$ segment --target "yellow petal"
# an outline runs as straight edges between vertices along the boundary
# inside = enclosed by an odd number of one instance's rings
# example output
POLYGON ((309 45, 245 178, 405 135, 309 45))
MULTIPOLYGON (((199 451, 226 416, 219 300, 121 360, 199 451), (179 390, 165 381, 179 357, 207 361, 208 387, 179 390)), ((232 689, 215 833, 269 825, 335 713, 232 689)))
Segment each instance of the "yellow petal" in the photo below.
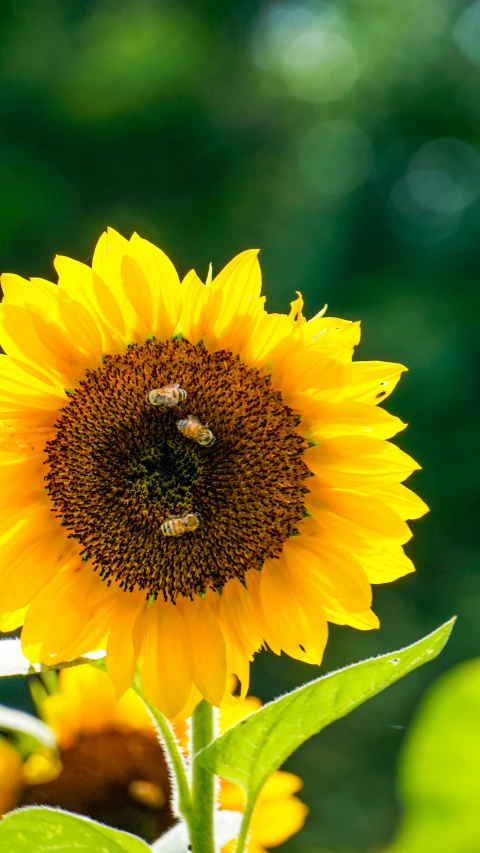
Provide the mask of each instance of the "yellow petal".
POLYGON ((189 747, 189 721, 197 705, 202 701, 203 697, 194 684, 192 683, 189 696, 185 705, 176 717, 171 720, 178 739, 182 747, 188 755, 189 747))
POLYGON ((43 346, 60 362, 64 362, 72 367, 71 375, 75 377, 75 384, 83 374, 82 370, 88 367, 94 369, 101 365, 101 352, 82 353, 77 346, 69 333, 64 327, 50 319, 48 315, 43 314, 27 302, 26 311, 31 320, 37 336, 43 346))
POLYGON ((113 337, 117 345, 123 351, 126 341, 128 340, 124 315, 118 301, 112 292, 105 283, 97 274, 93 273, 92 279, 93 291, 100 314, 109 325, 109 332, 113 337))
POLYGON ((284 360, 279 366, 275 365, 274 370, 278 369, 276 380, 280 385, 283 395, 288 394, 291 398, 307 402, 311 398, 316 404, 320 401, 338 397, 347 383, 347 372, 352 366, 337 358, 325 358, 314 352, 299 348, 292 351, 288 360, 284 360))
POLYGON ((0 342, 6 353, 13 358, 31 365, 50 376, 60 378, 64 387, 69 388, 74 387, 79 378, 78 365, 72 364, 57 356, 40 341, 31 316, 26 309, 16 305, 2 304, 0 308, 0 342))
POLYGON ((115 728, 131 730, 132 728, 151 732, 154 728, 151 717, 143 701, 133 689, 129 689, 115 704, 114 717, 113 721, 115 728))
POLYGON ((42 365, 36 366, 30 362, 22 361, 16 358, 6 356, 6 358, 24 372, 38 381, 44 382, 51 387, 64 389, 60 376, 56 375, 48 371, 44 371, 42 365))
POLYGON ((244 654, 251 658, 261 645, 262 641, 261 631, 255 619, 251 598, 243 585, 236 579, 232 579, 223 587, 220 599, 220 617, 225 628, 244 654))
POLYGON ((241 349, 240 354, 243 361, 258 368, 264 366, 272 357, 272 353, 280 347, 291 335, 291 324, 287 316, 280 314, 269 314, 265 312, 259 315, 255 326, 250 336, 241 349))
POLYGON ((0 459, 0 506, 8 511, 16 511, 22 507, 26 510, 29 505, 34 505, 37 500, 45 500, 46 496, 42 481, 43 475, 42 464, 43 460, 40 454, 31 451, 29 458, 22 458, 20 454, 13 464, 9 464, 3 453, 0 459))
POLYGON ((265 638, 266 631, 267 629, 261 601, 261 571, 255 570, 250 570, 245 573, 245 585, 250 598, 252 610, 254 614, 255 621, 262 637, 265 638))
POLYGON ((303 297, 300 291, 296 291, 297 297, 295 300, 290 303, 290 311, 288 316, 290 321, 295 324, 301 324, 306 323, 306 319, 303 315, 303 311, 304 303, 303 297))
POLYGON ((7 633, 18 629, 23 625, 28 607, 25 607, 9 613, 5 613, 0 616, 0 631, 7 633))
POLYGON ((325 483, 338 488, 352 488, 360 491, 369 490, 405 480, 412 472, 421 468, 413 459, 396 446, 382 440, 363 436, 345 436, 326 440, 314 447, 307 449, 304 455, 305 462, 313 473, 320 477, 325 483))
POLYGON ((224 809, 243 812, 245 807, 245 793, 238 785, 228 780, 220 779, 219 805, 220 809, 224 809))
POLYGON ((130 253, 129 242, 113 229, 109 228, 101 236, 95 248, 92 263, 92 269, 105 284, 118 305, 125 324, 125 335, 128 342, 144 342, 145 337, 142 338, 142 329, 138 329, 138 317, 133 307, 124 292, 121 271, 123 256, 130 253))
POLYGON ((400 419, 390 414, 380 407, 354 401, 346 401, 334 404, 319 402, 316 409, 315 421, 310 424, 308 437, 319 440, 344 435, 357 435, 361 434, 383 439, 391 438, 407 426, 400 419))
POLYGON ((104 352, 113 352, 121 342, 125 343, 125 322, 117 301, 107 286, 102 280, 91 268, 86 265, 64 256, 56 256, 54 264, 59 276, 59 288, 61 293, 65 293, 73 300, 81 303, 95 320, 102 337, 102 347, 104 352))
POLYGON ((221 289, 214 290, 211 285, 207 286, 200 280, 194 271, 190 271, 183 280, 181 286, 181 296, 182 304, 179 325, 183 336, 193 344, 197 344, 201 340, 212 330, 221 308, 223 300, 223 293, 221 289))
POLYGON ((262 315, 265 298, 260 296, 261 288, 261 273, 257 255, 259 250, 247 250, 234 258, 218 275, 207 289, 212 292, 212 298, 217 294, 221 294, 222 298, 218 308, 217 319, 212 322, 210 328, 203 338, 205 346, 211 351, 227 348, 236 355, 244 349, 262 315))
POLYGON ((6 355, 0 355, 0 407, 12 407, 21 413, 23 409, 37 409, 46 410, 53 409, 57 412, 68 399, 62 387, 52 382, 45 376, 41 379, 33 375, 6 355))
POLYGON ((70 637, 70 641, 66 643, 61 652, 63 659, 70 660, 97 650, 105 650, 111 625, 111 612, 113 608, 113 601, 115 594, 110 588, 105 589, 105 585, 96 572, 94 576, 92 589, 86 610, 86 617, 81 629, 78 633, 70 637))
POLYGON ((276 771, 268 778, 261 791, 259 797, 259 802, 276 801, 288 798, 299 791, 303 786, 303 782, 301 778, 292 773, 284 771, 276 771))
POLYGON ((19 805, 22 783, 22 761, 20 755, 10 743, 5 739, 0 737, 0 815, 2 815, 19 805))
POLYGON ((90 313, 79 301, 66 298, 59 299, 59 313, 68 335, 77 347, 81 349, 91 357, 93 362, 99 365, 102 363, 102 338, 97 324, 90 313))
POLYGON ((227 675, 227 667, 225 641, 217 618, 207 600, 197 598, 192 601, 184 600, 181 604, 189 635, 193 666, 193 678, 198 689, 206 700, 212 704, 220 706, 225 691, 227 675))
POLYGON ((59 692, 45 698, 43 708, 46 722, 53 728, 62 747, 68 747, 78 734, 99 732, 112 727, 115 714, 115 697, 113 688, 106 674, 99 671, 90 666, 80 666, 61 670, 59 677, 59 692))
POLYGON ((106 663, 108 675, 115 686, 117 699, 130 687, 134 677, 136 665, 136 657, 133 639, 133 627, 141 611, 146 608, 146 601, 143 592, 125 593, 119 590, 115 597, 114 605, 111 609, 110 618, 110 629, 106 649, 106 663))
POLYGON ((312 537, 301 536, 290 538, 285 544, 283 554, 290 573, 298 578, 300 583, 305 584, 307 593, 310 587, 316 586, 324 597, 325 605, 331 607, 331 601, 338 601, 345 610, 352 613, 362 612, 370 607, 372 596, 370 584, 360 563, 345 551, 323 543, 312 537))
POLYGON ((386 502, 402 519, 416 519, 422 517, 429 509, 426 503, 412 491, 402 484, 398 483, 378 490, 375 495, 386 502))
POLYGON ((376 361, 363 362, 359 361, 353 363, 351 373, 349 386, 345 390, 345 396, 358 401, 375 405, 381 402, 392 393, 403 373, 408 369, 400 364, 376 361))
POLYGON ((254 811, 251 824, 251 839, 268 848, 281 844, 301 829, 305 822, 308 811, 307 806, 296 797, 290 797, 285 799, 268 801, 263 802, 259 801, 254 811))
POLYGON ((191 663, 191 656, 185 624, 179 609, 173 604, 162 601, 157 601, 138 615, 135 630, 139 672, 143 688, 148 699, 160 708, 167 717, 174 717, 180 712, 187 702, 190 692, 192 678, 191 663))
POLYGON ((3 294, 3 303, 24 306, 24 296, 29 284, 28 280, 15 274, 7 273, 3 273, 0 277, 3 294))
POLYGON ((311 478, 308 483, 311 493, 305 501, 315 518, 315 512, 321 512, 323 508, 357 525, 377 538, 386 539, 396 539, 402 542, 408 541, 411 537, 411 533, 407 525, 391 507, 374 495, 365 495, 346 490, 323 488, 316 478, 311 478))
MULTIPOLYGON (((45 344, 45 340, 41 341, 53 352, 68 361, 78 362, 77 337, 81 332, 81 327, 86 323, 90 326, 93 321, 89 316, 86 321, 82 317, 76 325, 74 321, 70 327, 65 326, 61 311, 61 301, 69 301, 65 293, 57 286, 43 279, 33 278, 28 282, 17 276, 5 276, 6 298, 6 303, 27 309, 36 328, 39 317, 52 330, 52 341, 45 344)), ((41 327, 38 333, 42 340, 41 327)), ((86 352, 90 351, 87 345, 86 352)))
POLYGON ((258 304, 256 311, 252 309, 250 313, 237 316, 231 323, 227 329, 217 334, 206 334, 204 338, 204 344, 210 352, 226 349, 235 355, 239 355, 244 349, 247 343, 251 338, 258 322, 261 316, 262 305, 258 304))
POLYGON ((224 633, 225 637, 227 680, 222 702, 236 705, 244 701, 249 688, 250 678, 250 658, 242 651, 240 651, 237 645, 229 639, 228 633, 224 633), (235 691, 235 684, 238 684, 238 691, 235 691))
POLYGON ((66 563, 75 551, 75 545, 65 537, 59 538, 57 530, 34 532, 29 536, 27 528, 22 528, 20 533, 1 548, 2 566, 0 573, 0 609, 3 613, 20 609, 29 604, 37 594, 66 563), (28 576, 28 583, 24 581, 28 576))
POLYGON ((212 287, 214 291, 222 289, 223 297, 222 306, 215 330, 216 334, 221 334, 238 315, 247 314, 252 310, 260 296, 262 283, 260 266, 258 260, 258 250, 253 249, 242 252, 232 259, 213 280, 212 287))
POLYGON ((390 582, 398 578, 415 571, 412 561, 407 557, 399 543, 393 542, 380 543, 369 549, 359 550, 352 550, 352 554, 356 557, 361 564, 370 582, 377 584, 390 582))
POLYGON ((52 283, 40 278, 24 279, 19 276, 10 274, 3 274, 1 278, 4 295, 4 303, 11 305, 16 305, 24 308, 27 302, 34 306, 41 312, 45 311, 55 317, 57 317, 57 297, 58 299, 57 287, 52 283))
POLYGON ((326 620, 322 609, 315 604, 311 606, 311 598, 297 595, 283 560, 267 560, 261 572, 261 599, 267 629, 265 638, 272 650, 278 653, 277 649, 281 649, 290 656, 306 662, 317 663, 321 661, 327 638, 326 620))
POLYGON ((328 620, 336 624, 345 625, 361 630, 367 630, 378 629, 380 626, 380 621, 374 612, 370 609, 363 613, 355 614, 348 613, 340 610, 331 610, 325 606, 325 613, 328 620))
POLYGON ((51 663, 62 660, 69 656, 67 652, 74 651, 76 638, 81 634, 84 623, 88 620, 97 601, 99 584, 105 589, 104 585, 90 566, 77 558, 45 585, 36 596, 29 608, 26 617, 21 639, 23 652, 27 658, 33 662, 51 663))
POLYGON ((317 349, 334 348, 352 352, 354 347, 359 343, 361 334, 360 323, 356 321, 350 321, 335 317, 325 316, 326 305, 316 316, 307 321, 307 323, 296 330, 295 334, 297 338, 307 345, 308 349, 317 349))
POLYGON ((247 716, 257 710, 262 706, 262 702, 258 698, 251 696, 247 696, 244 701, 235 705, 229 705, 222 704, 219 716, 219 728, 221 735, 228 729, 235 725, 247 716))
POLYGON ((332 513, 323 508, 319 510, 317 506, 309 501, 308 495, 306 495, 306 502, 310 516, 299 523, 298 528, 302 535, 314 537, 328 545, 340 546, 350 553, 352 548, 363 549, 369 547, 373 536, 364 529, 339 516, 332 513))
POLYGON ((129 255, 124 255, 121 264, 121 269, 122 281, 125 294, 135 311, 138 318, 135 327, 144 340, 152 330, 154 314, 153 297, 149 283, 140 265, 134 258, 129 255))
POLYGON ((181 304, 180 281, 174 266, 167 256, 157 247, 137 234, 133 234, 130 240, 130 251, 142 270, 145 277, 148 282, 153 302, 150 320, 151 333, 159 340, 167 340, 172 337, 179 321, 181 304))

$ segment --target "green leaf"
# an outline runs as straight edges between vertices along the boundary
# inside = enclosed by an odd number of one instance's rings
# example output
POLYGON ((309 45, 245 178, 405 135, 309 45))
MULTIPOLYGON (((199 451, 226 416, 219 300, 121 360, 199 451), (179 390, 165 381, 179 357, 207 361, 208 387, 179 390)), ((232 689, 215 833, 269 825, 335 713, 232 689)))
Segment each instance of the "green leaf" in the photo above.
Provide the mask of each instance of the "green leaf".
POLYGON ((478 781, 480 762, 480 658, 461 664, 440 678, 429 692, 421 705, 405 743, 400 762, 400 788, 404 806, 402 822, 398 837, 389 853, 425 853, 430 850, 439 853, 472 853, 480 850, 480 822, 479 817, 480 801, 478 781))
POLYGON ((150 853, 150 849, 144 841, 130 834, 116 830, 86 818, 49 808, 31 807, 8 813, 0 820, 0 850, 10 853, 47 853, 51 851, 57 853, 70 853, 74 850, 78 853, 150 853))
POLYGON ((265 706, 234 726, 200 753, 198 759, 215 773, 239 784, 247 793, 248 802, 251 807, 267 779, 301 744, 335 720, 344 716, 362 703, 422 664, 437 656, 449 638, 455 620, 454 618, 423 639, 404 649, 359 663, 315 680, 265 706))
POLYGON ((32 664, 23 654, 21 648, 21 641, 18 639, 6 639, 0 641, 0 677, 27 675, 65 668, 91 662, 105 655, 105 651, 92 653, 71 661, 55 663, 53 666, 46 666, 42 664, 32 664))

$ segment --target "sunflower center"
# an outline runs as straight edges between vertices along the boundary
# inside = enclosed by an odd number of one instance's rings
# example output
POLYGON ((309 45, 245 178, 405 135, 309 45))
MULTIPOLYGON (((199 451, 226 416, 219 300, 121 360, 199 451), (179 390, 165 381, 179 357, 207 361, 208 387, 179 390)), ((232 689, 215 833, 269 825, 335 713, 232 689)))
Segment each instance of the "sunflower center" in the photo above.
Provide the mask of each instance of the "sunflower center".
POLYGON ((141 731, 119 731, 112 729, 80 737, 70 748, 61 750, 60 756, 62 767, 60 774, 53 780, 39 784, 27 786, 23 791, 19 805, 44 805, 59 808, 89 817, 115 827, 141 836, 151 843, 176 822, 171 809, 171 788, 167 768, 161 747, 154 735, 141 731))
POLYGON ((131 467, 127 476, 133 487, 151 503, 156 501, 161 507, 167 494, 172 504, 178 505, 182 504, 189 505, 194 500, 192 491, 201 478, 203 466, 200 458, 193 448, 184 447, 182 453, 178 452, 176 437, 174 442, 169 436, 163 440, 159 438, 158 443, 144 446, 138 449, 138 456, 132 451, 131 467))
POLYGON ((242 580, 247 569, 260 569, 266 559, 280 555, 285 540, 296 531, 296 523, 305 515, 304 498, 308 470, 302 458, 306 442, 297 432, 298 420, 264 376, 227 351, 208 353, 202 344, 195 346, 183 340, 160 343, 150 340, 144 346, 130 346, 125 355, 106 356, 103 366, 86 374, 57 421, 55 438, 47 444, 48 464, 47 485, 55 513, 84 550, 83 554, 108 582, 114 578, 125 590, 145 589, 148 594, 174 600, 178 594, 190 596, 218 588, 235 576, 242 580), (189 396, 175 405, 152 405, 147 398, 152 390, 179 383, 189 396), (193 417, 215 435, 214 443, 202 444, 190 427, 193 417), (194 514, 196 523, 177 536, 166 535, 176 522, 194 514), (177 423, 183 420, 189 426, 181 431, 177 423))

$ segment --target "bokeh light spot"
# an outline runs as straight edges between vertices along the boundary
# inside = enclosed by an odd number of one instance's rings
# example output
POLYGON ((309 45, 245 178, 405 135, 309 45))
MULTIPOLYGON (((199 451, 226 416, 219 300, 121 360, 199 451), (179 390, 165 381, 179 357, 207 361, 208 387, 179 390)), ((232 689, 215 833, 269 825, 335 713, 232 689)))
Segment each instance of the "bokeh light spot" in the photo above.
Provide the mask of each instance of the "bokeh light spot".
POLYGON ((442 241, 454 234, 460 223, 463 213, 463 208, 458 208, 448 212, 438 210, 438 187, 436 196, 437 210, 431 207, 432 190, 431 174, 420 171, 405 175, 394 186, 390 194, 388 202, 388 211, 393 226, 398 235, 408 242, 424 245, 431 245, 442 241), (424 202, 429 199, 428 205, 424 202))
POLYGON ((301 141, 298 156, 299 169, 306 183, 317 192, 330 195, 343 195, 351 191, 363 183, 371 171, 373 160, 371 144, 365 133, 355 124, 345 121, 321 121, 310 130, 301 141))
POLYGON ((388 204, 390 217, 394 228, 401 237, 410 242, 425 246, 445 240, 457 231, 463 218, 464 212, 480 195, 480 154, 462 140, 446 138, 430 141, 421 147, 410 160, 408 171, 393 187, 388 204))
POLYGON ((254 34, 253 49, 255 62, 261 67, 277 75, 283 82, 288 92, 297 98, 313 102, 327 102, 339 99, 348 93, 359 77, 359 65, 357 55, 352 45, 343 32, 342 19, 339 12, 326 4, 320 4, 310 7, 301 5, 281 4, 269 8, 261 19, 254 34))
POLYGON ((446 171, 438 169, 411 170, 406 178, 410 194, 418 205, 441 214, 449 215, 465 209, 465 197, 460 186, 446 171))
POLYGON ((456 184, 461 192, 465 205, 471 205, 480 195, 480 156, 477 150, 460 139, 452 138, 439 138, 428 142, 417 151, 410 160, 410 171, 423 170, 434 170, 447 176, 450 181, 456 184))
POLYGON ((463 11, 457 20, 453 28, 452 34, 454 42, 466 58, 480 65, 480 0, 476 0, 463 11))

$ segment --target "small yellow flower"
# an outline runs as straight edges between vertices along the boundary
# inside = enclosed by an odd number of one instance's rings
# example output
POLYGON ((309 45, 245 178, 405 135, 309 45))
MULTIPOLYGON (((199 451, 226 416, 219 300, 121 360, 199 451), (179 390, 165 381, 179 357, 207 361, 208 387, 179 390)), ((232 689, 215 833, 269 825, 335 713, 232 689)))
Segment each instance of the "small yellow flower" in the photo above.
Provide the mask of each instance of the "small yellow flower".
POLYGON ((60 762, 56 764, 55 771, 46 776, 44 763, 38 764, 38 753, 32 754, 23 766, 23 784, 10 808, 31 805, 45 805, 88 816, 96 820, 140 836, 151 842, 168 830, 175 822, 171 804, 171 784, 165 758, 150 716, 141 700, 133 690, 129 690, 116 702, 115 689, 107 675, 88 666, 78 667, 62 670, 59 676, 59 691, 46 697, 41 704, 41 715, 56 735, 60 762))
POLYGON ((388 440, 405 426, 378 405, 391 393, 405 368, 395 363, 351 361, 360 336, 359 324, 319 315, 306 322, 300 294, 287 315, 266 313, 256 250, 243 252, 204 285, 192 271, 180 282, 174 266, 158 248, 135 234, 129 241, 110 229, 98 241, 91 267, 57 256, 58 286, 37 277, 28 281, 10 273, 2 276, 4 298, 0 311, 0 342, 7 354, 0 356, 0 631, 22 627, 22 647, 29 660, 54 664, 97 648, 106 648, 108 672, 120 696, 130 686, 137 665, 147 697, 170 717, 189 713, 202 696, 217 706, 226 698, 231 674, 239 677, 242 698, 248 689, 249 663, 262 645, 312 664, 321 663, 329 621, 365 630, 379 626, 371 607, 371 583, 385 583, 414 570, 401 546, 412 536, 405 520, 423 515, 426 505, 401 483, 419 466, 388 440))
MULTIPOLYGON (((131 689, 117 702, 114 688, 107 675, 89 666, 61 670, 59 678, 60 691, 47 697, 42 704, 42 714, 55 733, 58 744, 61 764, 53 778, 31 778, 28 766, 35 753, 23 767, 17 752, 5 741, 0 740, 0 814, 19 805, 49 805, 82 814, 142 836, 151 842, 173 825, 175 820, 171 807, 171 788, 162 749, 158 741, 151 718, 137 694, 131 689)), ((302 781, 292 773, 276 772, 270 778, 262 791, 253 815, 248 853, 263 853, 264 849, 278 845, 300 830, 305 820, 307 808, 294 794, 302 787, 302 781)), ((222 706, 218 726, 222 732, 259 707, 262 703, 253 697, 235 706, 222 706)), ((219 808, 243 812, 245 800, 242 788, 221 778, 218 802, 219 808)), ((185 720, 176 722, 177 735, 186 754, 189 748, 185 720)), ((235 845, 234 840, 224 847, 224 853, 233 853, 235 845)))
POLYGON ((17 804, 22 785, 22 762, 18 753, 12 745, 6 740, 0 737, 0 815, 14 808, 17 804))

